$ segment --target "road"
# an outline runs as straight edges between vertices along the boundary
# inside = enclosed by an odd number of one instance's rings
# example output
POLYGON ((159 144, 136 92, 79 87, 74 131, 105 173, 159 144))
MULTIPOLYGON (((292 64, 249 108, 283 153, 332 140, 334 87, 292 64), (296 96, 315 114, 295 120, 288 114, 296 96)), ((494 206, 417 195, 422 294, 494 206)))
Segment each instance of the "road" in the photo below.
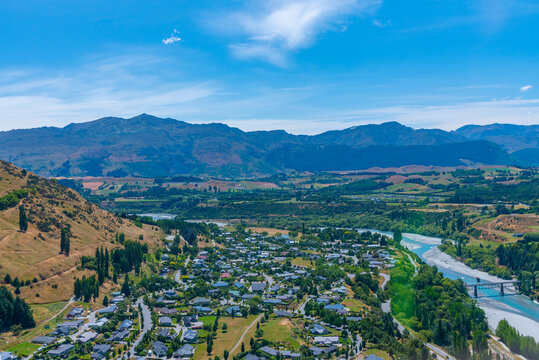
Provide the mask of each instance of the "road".
MULTIPOLYGON (((180 270, 179 269, 176 273, 174 278, 177 283, 184 285, 183 280, 182 282, 181 277, 182 275, 180 270)), ((185 265, 183 266, 187 267, 192 258, 188 257, 185 262, 185 265)))
POLYGON ((130 358, 131 357, 135 356, 135 350, 136 346, 140 343, 144 335, 145 334, 152 329, 153 325, 150 310, 144 302, 142 297, 135 302, 135 306, 140 306, 142 309, 142 330, 138 337, 132 345, 128 353, 130 358))
POLYGON ((380 273, 378 274, 384 278, 384 280, 380 287, 384 290, 385 290, 387 283, 390 279, 390 276, 388 274, 382 273, 380 273))
POLYGON ((409 259, 414 267, 414 275, 417 275, 418 273, 418 267, 417 265, 409 253, 406 253, 409 259))
POLYGON ((261 319, 264 314, 260 314, 253 322, 243 333, 239 340, 232 350, 230 352, 231 356, 241 344, 242 343, 245 336, 248 331, 261 319))

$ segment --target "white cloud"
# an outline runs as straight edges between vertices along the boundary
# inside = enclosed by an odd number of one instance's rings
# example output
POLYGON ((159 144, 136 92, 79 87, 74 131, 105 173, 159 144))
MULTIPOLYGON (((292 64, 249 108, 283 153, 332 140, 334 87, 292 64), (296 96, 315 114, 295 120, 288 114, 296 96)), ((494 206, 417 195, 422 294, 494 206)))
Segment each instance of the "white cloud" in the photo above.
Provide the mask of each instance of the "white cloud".
POLYGON ((526 92, 532 89, 533 87, 530 85, 526 85, 522 87, 521 87, 520 91, 522 92, 526 92))
POLYGON ((216 83, 207 81, 197 82, 183 81, 181 76, 168 71, 161 75, 169 81, 164 82, 162 78, 153 73, 143 73, 151 64, 162 63, 164 68, 167 60, 138 54, 131 54, 126 56, 98 60, 74 69, 67 69, 59 73, 39 69, 23 72, 15 79, 0 79, 0 131, 15 128, 28 128, 42 126, 64 126, 72 122, 83 122, 106 116, 114 116, 129 117, 143 113, 150 113, 163 117, 173 115, 181 119, 184 115, 194 117, 201 106, 199 102, 214 95, 218 88, 216 83))
POLYGON ((328 31, 342 31, 344 23, 352 17, 362 15, 375 10, 382 0, 258 0, 242 11, 233 14, 223 21, 227 24, 221 27, 229 29, 233 27, 242 34, 243 40, 233 43, 230 48, 235 56, 244 59, 257 59, 266 61, 279 66, 285 66, 288 54, 295 50, 308 47, 313 44, 320 33, 328 31))
POLYGON ((180 33, 175 28, 171 35, 167 38, 163 39, 162 42, 163 44, 167 45, 182 41, 182 39, 179 35, 180 33))
POLYGON ((383 21, 376 19, 374 20, 373 21, 373 25, 377 27, 382 28, 386 27, 391 26, 391 22, 390 20, 386 21, 383 21))

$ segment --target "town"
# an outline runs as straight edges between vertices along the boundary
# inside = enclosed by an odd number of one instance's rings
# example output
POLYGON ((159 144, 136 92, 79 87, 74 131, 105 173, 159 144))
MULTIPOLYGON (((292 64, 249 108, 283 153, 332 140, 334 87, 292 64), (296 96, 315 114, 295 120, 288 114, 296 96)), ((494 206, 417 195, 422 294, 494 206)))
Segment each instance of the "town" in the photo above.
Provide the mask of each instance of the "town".
MULTIPOLYGON (((376 307, 381 318, 390 309, 383 291, 389 279, 388 271, 402 253, 393 246, 390 238, 374 233, 349 230, 321 229, 318 235, 303 236, 247 230, 243 226, 231 227, 229 231, 213 226, 210 238, 199 238, 197 244, 189 244, 179 235, 168 235, 163 241, 163 247, 154 252, 160 263, 160 275, 150 280, 150 289, 135 285, 125 293, 114 292, 96 309, 75 298, 72 307, 55 329, 32 340, 41 346, 29 359, 77 358, 82 359, 202 359, 208 357, 218 359, 248 359, 350 358, 371 347, 361 330, 362 317, 376 307), (175 255, 172 250, 179 244, 184 250, 175 255), (320 241, 331 236, 332 241, 320 241)), ((381 359, 374 350, 364 358, 371 360, 381 359)), ((397 323, 393 323, 389 332, 399 331, 397 323)), ((14 358, 5 353, 1 360, 14 358)))

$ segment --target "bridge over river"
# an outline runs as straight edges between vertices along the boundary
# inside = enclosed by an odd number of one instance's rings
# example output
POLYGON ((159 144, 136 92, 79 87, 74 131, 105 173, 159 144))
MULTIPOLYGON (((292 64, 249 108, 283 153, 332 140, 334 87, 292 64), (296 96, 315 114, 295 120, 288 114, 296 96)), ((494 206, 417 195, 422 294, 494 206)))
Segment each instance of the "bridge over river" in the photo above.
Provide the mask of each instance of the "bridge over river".
POLYGON ((505 291, 504 287, 506 287, 509 285, 513 285, 512 287, 516 289, 518 294, 518 289, 515 285, 519 283, 520 283, 520 281, 514 280, 508 280, 510 281, 490 282, 479 282, 475 284, 465 284, 465 287, 469 290, 473 290, 474 294, 474 297, 478 298, 478 288, 499 289, 501 297, 505 295, 505 291))

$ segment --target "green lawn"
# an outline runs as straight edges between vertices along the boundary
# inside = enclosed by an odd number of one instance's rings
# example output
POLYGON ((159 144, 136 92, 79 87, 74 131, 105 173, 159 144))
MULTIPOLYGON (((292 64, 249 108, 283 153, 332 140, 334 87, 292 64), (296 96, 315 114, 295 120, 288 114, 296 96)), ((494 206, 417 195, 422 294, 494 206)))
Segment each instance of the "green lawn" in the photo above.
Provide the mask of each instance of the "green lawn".
POLYGON ((20 356, 27 356, 37 350, 40 346, 39 344, 35 344, 27 342, 22 342, 24 343, 17 344, 7 349, 7 351, 15 353, 19 355, 20 356))

